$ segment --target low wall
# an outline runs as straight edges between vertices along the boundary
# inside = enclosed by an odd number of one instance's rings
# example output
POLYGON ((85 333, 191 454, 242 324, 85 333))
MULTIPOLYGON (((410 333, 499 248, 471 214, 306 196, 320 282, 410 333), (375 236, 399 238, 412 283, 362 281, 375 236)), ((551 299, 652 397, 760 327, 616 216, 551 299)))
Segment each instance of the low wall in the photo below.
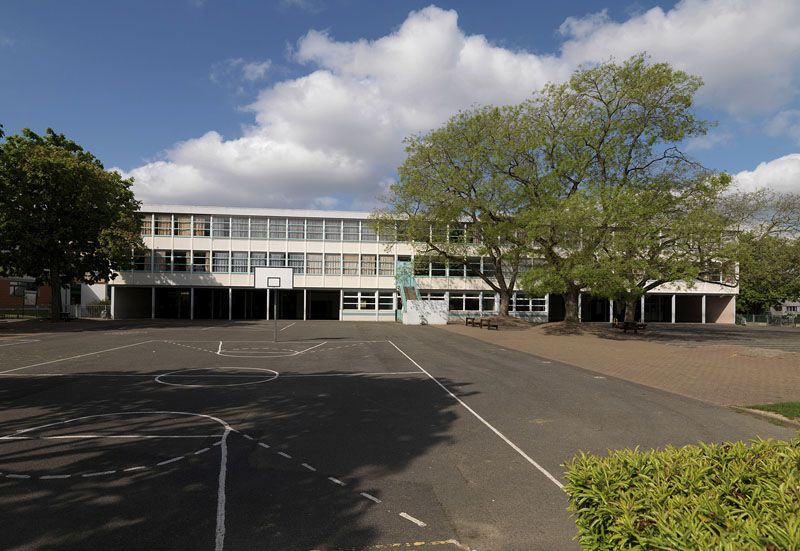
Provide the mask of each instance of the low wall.
POLYGON ((403 324, 408 325, 446 325, 449 317, 448 304, 444 301, 414 300, 406 301, 405 311, 403 313, 403 324))

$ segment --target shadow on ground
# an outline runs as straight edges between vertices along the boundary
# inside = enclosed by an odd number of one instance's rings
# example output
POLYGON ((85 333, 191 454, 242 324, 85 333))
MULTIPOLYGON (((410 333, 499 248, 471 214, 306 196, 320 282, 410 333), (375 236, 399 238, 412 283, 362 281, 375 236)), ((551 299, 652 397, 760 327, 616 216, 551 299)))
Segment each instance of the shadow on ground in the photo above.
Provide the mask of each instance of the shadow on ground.
MULTIPOLYGON (((304 379, 235 389, 190 389, 160 386, 122 371, 91 377, 10 378, 1 381, 0 401, 6 406, 0 418, 0 434, 9 435, 23 429, 98 414, 163 411, 201 413, 219 417, 243 434, 231 433, 228 442, 225 518, 225 549, 358 549, 390 541, 411 525, 397 516, 395 500, 410 492, 431 492, 430 488, 404 488, 386 493, 380 480, 402 471, 432 448, 450 443, 449 429, 457 417, 454 402, 427 379, 410 377, 358 379, 328 378, 324 383, 304 379), (358 495, 362 491, 384 501, 378 505, 358 495), (344 488, 329 482, 329 475, 345 482, 344 488), (318 471, 312 472, 301 463, 313 465, 318 471)), ((22 434, 37 437, 80 433, 181 434, 197 436, 191 439, 0 440, 0 524, 5 525, 3 549, 214 549, 217 520, 221 446, 212 445, 219 440, 220 426, 204 418, 143 414, 94 418, 22 434), (157 463, 179 456, 183 459, 158 467, 157 463), (117 471, 110 475, 82 476, 111 470, 117 471), (123 469, 143 465, 149 468, 127 472, 123 469), (40 478, 71 474, 69 479, 40 478), (193 452, 205 447, 212 448, 198 455, 193 452)), ((443 380, 448 387, 464 389, 469 384, 443 380)), ((453 538, 451 526, 431 526, 453 538)))

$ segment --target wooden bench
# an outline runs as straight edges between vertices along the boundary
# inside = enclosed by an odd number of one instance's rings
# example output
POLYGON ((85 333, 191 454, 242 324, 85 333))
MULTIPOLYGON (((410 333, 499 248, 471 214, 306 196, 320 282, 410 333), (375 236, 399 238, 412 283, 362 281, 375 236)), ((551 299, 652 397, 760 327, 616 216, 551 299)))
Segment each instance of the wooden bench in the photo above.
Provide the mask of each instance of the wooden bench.
POLYGON ((467 326, 471 326, 475 327, 476 325, 476 321, 479 319, 475 317, 466 317, 465 320, 465 325, 467 326))
POLYGON ((648 324, 641 322, 628 322, 625 321, 617 323, 617 327, 622 329, 625 334, 628 330, 632 330, 634 333, 638 333, 639 330, 646 330, 648 324))
POLYGON ((493 328, 499 331, 499 324, 496 320, 492 320, 487 318, 481 318, 480 321, 480 325, 479 323, 480 328, 484 327, 484 324, 487 328, 487 330, 491 330, 493 328))

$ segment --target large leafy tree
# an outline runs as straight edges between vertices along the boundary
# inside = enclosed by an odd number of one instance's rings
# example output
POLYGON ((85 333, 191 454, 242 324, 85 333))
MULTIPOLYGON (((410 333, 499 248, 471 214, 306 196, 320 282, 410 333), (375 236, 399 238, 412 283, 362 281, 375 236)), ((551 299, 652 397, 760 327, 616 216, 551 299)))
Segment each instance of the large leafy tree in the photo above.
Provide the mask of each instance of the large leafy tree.
POLYGON ((527 194, 520 183, 509 173, 521 160, 513 143, 516 133, 515 124, 519 122, 519 109, 515 107, 481 107, 458 113, 442 127, 423 135, 412 136, 406 140, 406 160, 398 169, 399 180, 391 187, 384 211, 377 213, 378 225, 390 225, 400 220, 404 238, 412 241, 420 257, 461 264, 466 262, 472 274, 483 279, 489 287, 500 295, 499 315, 508 316, 509 301, 521 270, 530 254, 532 244, 519 223, 520 212, 528 208, 527 194), (468 262, 469 257, 485 256, 483 265, 468 262))
MULTIPOLYGON (((521 287, 532 293, 564 293, 566 303, 566 319, 573 322, 577 317, 577 298, 581 290, 601 279, 594 271, 597 256, 612 234, 612 227, 633 210, 639 191, 655 189, 666 194, 685 188, 687 182, 698 182, 698 167, 676 147, 684 140, 706 132, 708 124, 696 118, 692 110, 693 96, 702 83, 700 78, 675 69, 664 63, 651 63, 643 53, 620 63, 611 62, 577 70, 566 83, 548 85, 524 105, 522 132, 518 144, 526 150, 525 163, 514 168, 514 175, 530 194, 525 219, 526 233, 533 241, 542 260, 522 278, 521 287)), ((654 220, 639 216, 636 222, 643 233, 652 232, 654 220)))
POLYGON ((141 247, 139 205, 131 190, 132 180, 123 179, 117 172, 106 171, 100 161, 73 141, 48 128, 43 136, 25 128, 19 135, 8 136, 0 146, 0 269, 4 275, 31 276, 41 283, 49 283, 53 292, 51 310, 52 318, 57 320, 61 309, 61 288, 74 282, 92 283, 114 277, 116 271, 129 267, 133 250, 141 247))

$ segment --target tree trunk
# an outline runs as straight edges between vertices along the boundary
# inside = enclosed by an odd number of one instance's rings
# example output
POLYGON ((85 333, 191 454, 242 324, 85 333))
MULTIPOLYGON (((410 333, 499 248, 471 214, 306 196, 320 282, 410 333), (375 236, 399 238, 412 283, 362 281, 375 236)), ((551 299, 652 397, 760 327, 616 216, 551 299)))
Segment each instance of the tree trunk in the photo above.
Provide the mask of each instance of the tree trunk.
POLYGON ((62 307, 61 294, 61 279, 56 269, 51 269, 50 272, 49 284, 51 289, 51 321, 59 321, 62 307))
POLYGON ((565 322, 578 323, 578 297, 580 293, 580 288, 575 285, 569 284, 566 293, 564 294, 565 306, 565 322))
POLYGON ((629 297, 625 299, 625 305, 624 322, 636 322, 636 312, 637 302, 639 302, 639 297, 633 296, 635 297, 629 297))
POLYGON ((500 300, 498 308, 498 315, 502 317, 509 317, 509 310, 511 294, 508 290, 501 290, 499 293, 500 300))

